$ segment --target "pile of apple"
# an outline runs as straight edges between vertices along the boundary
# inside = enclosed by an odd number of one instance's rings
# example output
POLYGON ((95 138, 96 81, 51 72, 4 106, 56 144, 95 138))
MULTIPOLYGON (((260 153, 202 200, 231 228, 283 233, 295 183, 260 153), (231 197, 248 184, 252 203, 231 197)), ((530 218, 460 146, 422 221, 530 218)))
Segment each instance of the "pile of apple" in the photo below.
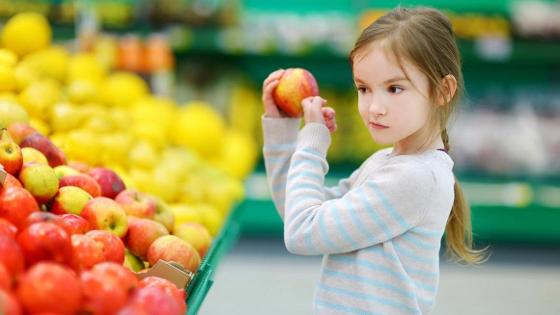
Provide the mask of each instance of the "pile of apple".
POLYGON ((15 123, 0 132, 0 164, 8 174, 0 189, 0 309, 5 315, 18 314, 185 314, 185 291, 165 279, 149 277, 139 281, 134 273, 155 264, 159 259, 180 263, 187 271, 196 272, 211 243, 211 236, 201 224, 187 223, 175 228, 173 213, 164 202, 157 198, 126 187, 118 175, 110 169, 101 167, 90 168, 85 163, 73 162, 67 163, 64 153, 47 138, 25 123, 15 123))

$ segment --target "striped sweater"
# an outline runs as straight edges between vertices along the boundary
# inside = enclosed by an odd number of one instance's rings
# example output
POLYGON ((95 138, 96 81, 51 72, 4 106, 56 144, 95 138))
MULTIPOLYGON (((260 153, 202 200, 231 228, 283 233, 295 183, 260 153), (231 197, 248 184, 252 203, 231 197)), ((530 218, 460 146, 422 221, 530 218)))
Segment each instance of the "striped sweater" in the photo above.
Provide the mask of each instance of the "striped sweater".
POLYGON ((320 277, 315 289, 313 308, 315 314, 429 314, 433 307, 438 288, 440 243, 454 199, 453 161, 445 152, 430 150, 419 154, 391 156, 391 149, 380 150, 367 159, 350 177, 342 180, 334 187, 324 187, 324 180, 328 170, 326 155, 331 139, 327 128, 323 124, 311 123, 299 130, 300 118, 263 118, 264 145, 263 149, 268 182, 276 208, 284 222, 284 239, 287 249, 292 253, 302 255, 323 255, 320 277))

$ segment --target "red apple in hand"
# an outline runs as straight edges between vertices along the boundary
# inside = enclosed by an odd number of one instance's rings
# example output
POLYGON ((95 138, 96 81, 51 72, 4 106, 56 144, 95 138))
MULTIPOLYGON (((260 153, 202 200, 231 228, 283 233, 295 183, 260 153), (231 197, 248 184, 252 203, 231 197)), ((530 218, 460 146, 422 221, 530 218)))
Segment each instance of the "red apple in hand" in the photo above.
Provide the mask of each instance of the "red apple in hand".
POLYGON ((125 239, 126 246, 132 254, 139 257, 143 260, 147 260, 147 253, 150 246, 157 238, 169 234, 166 228, 159 223, 148 219, 129 217, 129 223, 128 232, 125 239))
POLYGON ((85 218, 89 221, 92 228, 97 229, 106 230, 122 238, 126 234, 128 226, 127 223, 127 216, 125 212, 118 203, 111 199, 103 197, 98 197, 90 200, 86 205, 81 214, 85 218))
POLYGON ((56 224, 64 228, 69 235, 78 234, 83 234, 87 233, 90 229, 90 225, 88 221, 82 217, 77 215, 71 214, 65 214, 61 216, 56 224))
POLYGON ((73 251, 73 255, 71 265, 73 269, 79 272, 83 270, 89 269, 99 263, 106 261, 103 252, 102 245, 93 239, 84 235, 76 234, 72 235, 71 239, 73 251))
POLYGON ((36 149, 45 155, 47 159, 50 166, 53 167, 66 164, 66 158, 64 153, 45 136, 41 135, 40 133, 36 132, 25 137, 22 141, 20 145, 22 147, 31 147, 36 149))
POLYGON ((92 230, 84 234, 88 237, 94 240, 100 244, 105 258, 105 261, 109 261, 121 264, 124 262, 125 251, 125 247, 123 242, 121 239, 110 232, 103 230, 92 230))
POLYGON ((36 199, 40 203, 45 203, 51 200, 57 192, 59 187, 59 181, 53 169, 47 165, 35 163, 24 164, 19 176, 19 178, 22 183, 24 188, 30 192, 36 199))
POLYGON ((72 270, 64 266, 50 262, 42 262, 33 266, 21 277, 17 291, 18 297, 25 309, 30 314, 39 314, 43 312, 50 312, 62 315, 72 315, 76 314, 80 307, 82 296, 82 290, 79 279, 72 270))
POLYGON ((20 147, 13 141, 10 135, 6 129, 2 129, 0 137, 0 163, 4 168, 4 170, 10 174, 15 175, 19 172, 21 168, 23 163, 23 159, 20 147))
POLYGON ((18 277, 23 271, 25 266, 24 257, 20 247, 15 240, 5 235, 0 234, 0 265, 3 265, 7 270, 9 275, 14 279, 18 277))
POLYGON ((60 187, 71 186, 78 187, 89 193, 93 197, 101 197, 101 188, 97 182, 90 176, 86 174, 80 174, 76 174, 63 176, 60 180, 60 187))
POLYGON ((22 311, 20 304, 15 296, 10 293, 8 292, 10 291, 0 289, 0 314, 5 315, 19 315, 23 314, 22 311))
POLYGON ((319 92, 318 84, 312 74, 307 70, 300 68, 287 68, 283 74, 278 84, 272 94, 275 102, 281 110, 291 117, 298 117, 302 115, 303 111, 301 101, 306 98, 312 96, 317 96, 319 92))
POLYGON ((101 196, 109 198, 114 198, 122 191, 126 188, 124 183, 120 177, 113 171, 109 169, 105 168, 97 167, 99 168, 94 168, 89 171, 88 174, 95 179, 101 188, 101 196))
POLYGON ((54 198, 51 207, 51 212, 58 214, 66 214, 66 213, 79 215, 82 211, 87 203, 92 199, 92 196, 82 189, 77 187, 71 186, 60 187, 54 198))
POLYGON ((166 261, 172 261, 181 264, 187 271, 196 272, 201 262, 201 259, 197 251, 190 244, 176 236, 170 235, 157 238, 148 249, 148 261, 152 266, 160 259, 166 261))
POLYGON ((156 203, 155 199, 143 193, 130 189, 121 191, 115 198, 115 201, 119 203, 128 215, 137 217, 142 218, 153 218, 155 214, 156 210, 156 203))
POLYGON ((71 240, 67 232, 61 227, 55 224, 48 222, 41 222, 32 224, 22 231, 17 237, 17 241, 20 246, 25 258, 26 265, 30 266, 40 261, 52 261, 64 264, 70 262, 72 257, 72 247, 71 240))
POLYGON ((24 188, 13 187, 2 191, 0 194, 0 217, 6 219, 19 228, 20 226, 31 213, 39 211, 39 207, 34 197, 24 188))

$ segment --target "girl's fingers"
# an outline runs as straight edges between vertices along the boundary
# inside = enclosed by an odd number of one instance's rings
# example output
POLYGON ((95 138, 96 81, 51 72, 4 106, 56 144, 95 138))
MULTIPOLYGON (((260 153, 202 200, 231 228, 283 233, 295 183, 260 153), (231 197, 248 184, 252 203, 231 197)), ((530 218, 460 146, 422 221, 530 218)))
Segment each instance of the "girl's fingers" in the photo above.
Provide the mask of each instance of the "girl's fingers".
POLYGON ((285 70, 283 69, 279 69, 269 74, 269 76, 264 80, 263 85, 263 90, 271 81, 278 80, 279 80, 283 74, 285 70))

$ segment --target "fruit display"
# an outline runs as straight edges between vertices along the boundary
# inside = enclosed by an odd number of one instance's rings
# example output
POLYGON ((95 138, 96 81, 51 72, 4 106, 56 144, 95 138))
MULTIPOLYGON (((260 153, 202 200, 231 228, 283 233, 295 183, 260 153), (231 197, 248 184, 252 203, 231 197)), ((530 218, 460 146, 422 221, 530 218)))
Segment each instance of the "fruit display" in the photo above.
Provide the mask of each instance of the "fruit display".
POLYGON ((51 30, 45 18, 37 13, 22 13, 9 20, 2 30, 0 56, 0 163, 7 174, 0 188, 0 308, 3 314, 35 314, 49 312, 59 314, 184 314, 187 308, 185 290, 164 279, 138 279, 135 273, 147 270, 159 260, 172 261, 195 274, 234 205, 243 195, 242 179, 253 169, 257 156, 256 144, 249 136, 233 130, 210 104, 192 101, 179 107, 173 100, 153 95, 144 80, 137 74, 109 69, 93 53, 73 53, 60 46, 51 46, 51 30))

